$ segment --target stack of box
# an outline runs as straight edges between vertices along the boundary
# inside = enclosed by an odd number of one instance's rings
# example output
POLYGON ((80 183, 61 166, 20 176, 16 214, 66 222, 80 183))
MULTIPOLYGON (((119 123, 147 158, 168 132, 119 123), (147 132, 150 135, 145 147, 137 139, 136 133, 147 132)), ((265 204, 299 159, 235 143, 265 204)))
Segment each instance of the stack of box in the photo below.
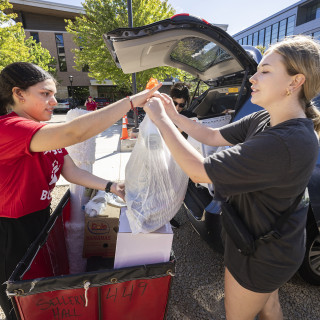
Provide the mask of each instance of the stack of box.
POLYGON ((97 216, 91 217, 86 214, 85 217, 85 226, 84 243, 83 256, 86 258, 93 256, 99 256, 107 258, 112 258, 115 256, 115 252, 119 222, 120 208, 112 206, 108 204, 105 210, 97 216))
POLYGON ((173 233, 170 223, 168 223, 159 229, 151 233, 146 233, 132 234, 127 215, 127 207, 118 208, 109 204, 99 215, 92 217, 86 214, 85 219, 85 229, 83 255, 86 258, 93 257, 114 258, 114 269, 126 267, 158 263, 168 262, 170 259, 173 237, 173 233))
POLYGON ((146 233, 132 234, 127 216, 126 217, 127 208, 125 207, 121 209, 119 231, 117 237, 116 250, 114 266, 115 269, 126 267, 149 264, 168 262, 170 258, 170 256, 173 238, 173 232, 170 223, 168 223, 159 229, 151 233, 146 233))

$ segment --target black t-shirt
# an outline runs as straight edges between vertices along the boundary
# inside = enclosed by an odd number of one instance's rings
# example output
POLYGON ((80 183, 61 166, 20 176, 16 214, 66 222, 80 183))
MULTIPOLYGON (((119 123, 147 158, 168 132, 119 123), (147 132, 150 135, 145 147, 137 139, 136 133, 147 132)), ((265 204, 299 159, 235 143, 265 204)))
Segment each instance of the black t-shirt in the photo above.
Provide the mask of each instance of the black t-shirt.
MULTIPOLYGON (((257 237, 270 231, 275 222, 284 211, 294 202, 296 198, 306 187, 310 178, 318 156, 319 148, 318 140, 311 120, 303 118, 292 119, 271 127, 269 125, 270 117, 267 111, 259 111, 220 129, 222 136, 234 146, 213 155, 205 159, 205 168, 207 173, 214 185, 216 199, 228 198, 252 233, 257 237)), ((253 256, 246 257, 239 253, 229 238, 225 234, 225 263, 229 270, 241 285, 250 290, 260 292, 271 292, 278 288, 289 279, 296 272, 302 261, 304 254, 304 229, 306 221, 307 203, 302 201, 295 213, 290 216, 281 232, 285 234, 281 239, 259 246, 253 256)))

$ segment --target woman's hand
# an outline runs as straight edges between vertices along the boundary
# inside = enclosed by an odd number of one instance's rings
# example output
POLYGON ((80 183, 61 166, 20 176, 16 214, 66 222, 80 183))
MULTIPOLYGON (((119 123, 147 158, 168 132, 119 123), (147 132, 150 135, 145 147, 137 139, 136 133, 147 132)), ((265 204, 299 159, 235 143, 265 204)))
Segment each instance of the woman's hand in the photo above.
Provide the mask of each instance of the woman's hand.
POLYGON ((149 117, 155 124, 159 121, 160 121, 166 117, 167 117, 166 111, 160 98, 154 97, 150 99, 149 100, 144 106, 144 109, 149 117))
POLYGON ((170 96, 164 93, 160 93, 156 92, 155 94, 154 92, 154 96, 161 99, 163 105, 167 114, 172 121, 174 122, 174 119, 179 115, 178 111, 177 111, 172 99, 170 96))
POLYGON ((111 192, 116 195, 123 199, 125 202, 125 184, 123 183, 119 183, 113 182, 110 189, 111 192))
POLYGON ((138 107, 142 107, 154 94, 162 85, 162 83, 160 83, 150 90, 145 90, 140 92, 136 94, 131 96, 131 100, 135 108, 138 107))

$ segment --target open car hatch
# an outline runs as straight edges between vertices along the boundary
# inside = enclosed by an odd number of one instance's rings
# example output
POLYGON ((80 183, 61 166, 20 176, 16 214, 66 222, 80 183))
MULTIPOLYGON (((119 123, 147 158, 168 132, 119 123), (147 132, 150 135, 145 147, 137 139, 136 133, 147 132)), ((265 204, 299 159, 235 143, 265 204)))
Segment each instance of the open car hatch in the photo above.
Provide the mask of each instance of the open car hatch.
POLYGON ((244 71, 251 75, 255 72, 257 64, 253 57, 249 54, 226 32, 220 28, 198 18, 185 14, 183 14, 145 26, 133 28, 119 28, 103 35, 104 40, 114 60, 124 73, 133 73, 160 66, 169 66, 183 70, 204 81, 244 71))

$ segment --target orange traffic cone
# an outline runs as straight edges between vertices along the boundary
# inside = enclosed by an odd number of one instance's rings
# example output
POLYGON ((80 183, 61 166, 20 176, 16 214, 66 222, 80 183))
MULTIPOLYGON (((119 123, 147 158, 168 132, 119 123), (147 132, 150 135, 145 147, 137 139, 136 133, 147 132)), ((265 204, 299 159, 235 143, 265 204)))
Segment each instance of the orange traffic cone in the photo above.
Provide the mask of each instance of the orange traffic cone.
POLYGON ((127 115, 123 116, 125 117, 125 122, 128 127, 128 120, 127 115))
POLYGON ((126 119, 125 121, 125 116, 123 116, 122 123, 122 135, 120 139, 122 140, 130 138, 129 137, 127 128, 126 119))

